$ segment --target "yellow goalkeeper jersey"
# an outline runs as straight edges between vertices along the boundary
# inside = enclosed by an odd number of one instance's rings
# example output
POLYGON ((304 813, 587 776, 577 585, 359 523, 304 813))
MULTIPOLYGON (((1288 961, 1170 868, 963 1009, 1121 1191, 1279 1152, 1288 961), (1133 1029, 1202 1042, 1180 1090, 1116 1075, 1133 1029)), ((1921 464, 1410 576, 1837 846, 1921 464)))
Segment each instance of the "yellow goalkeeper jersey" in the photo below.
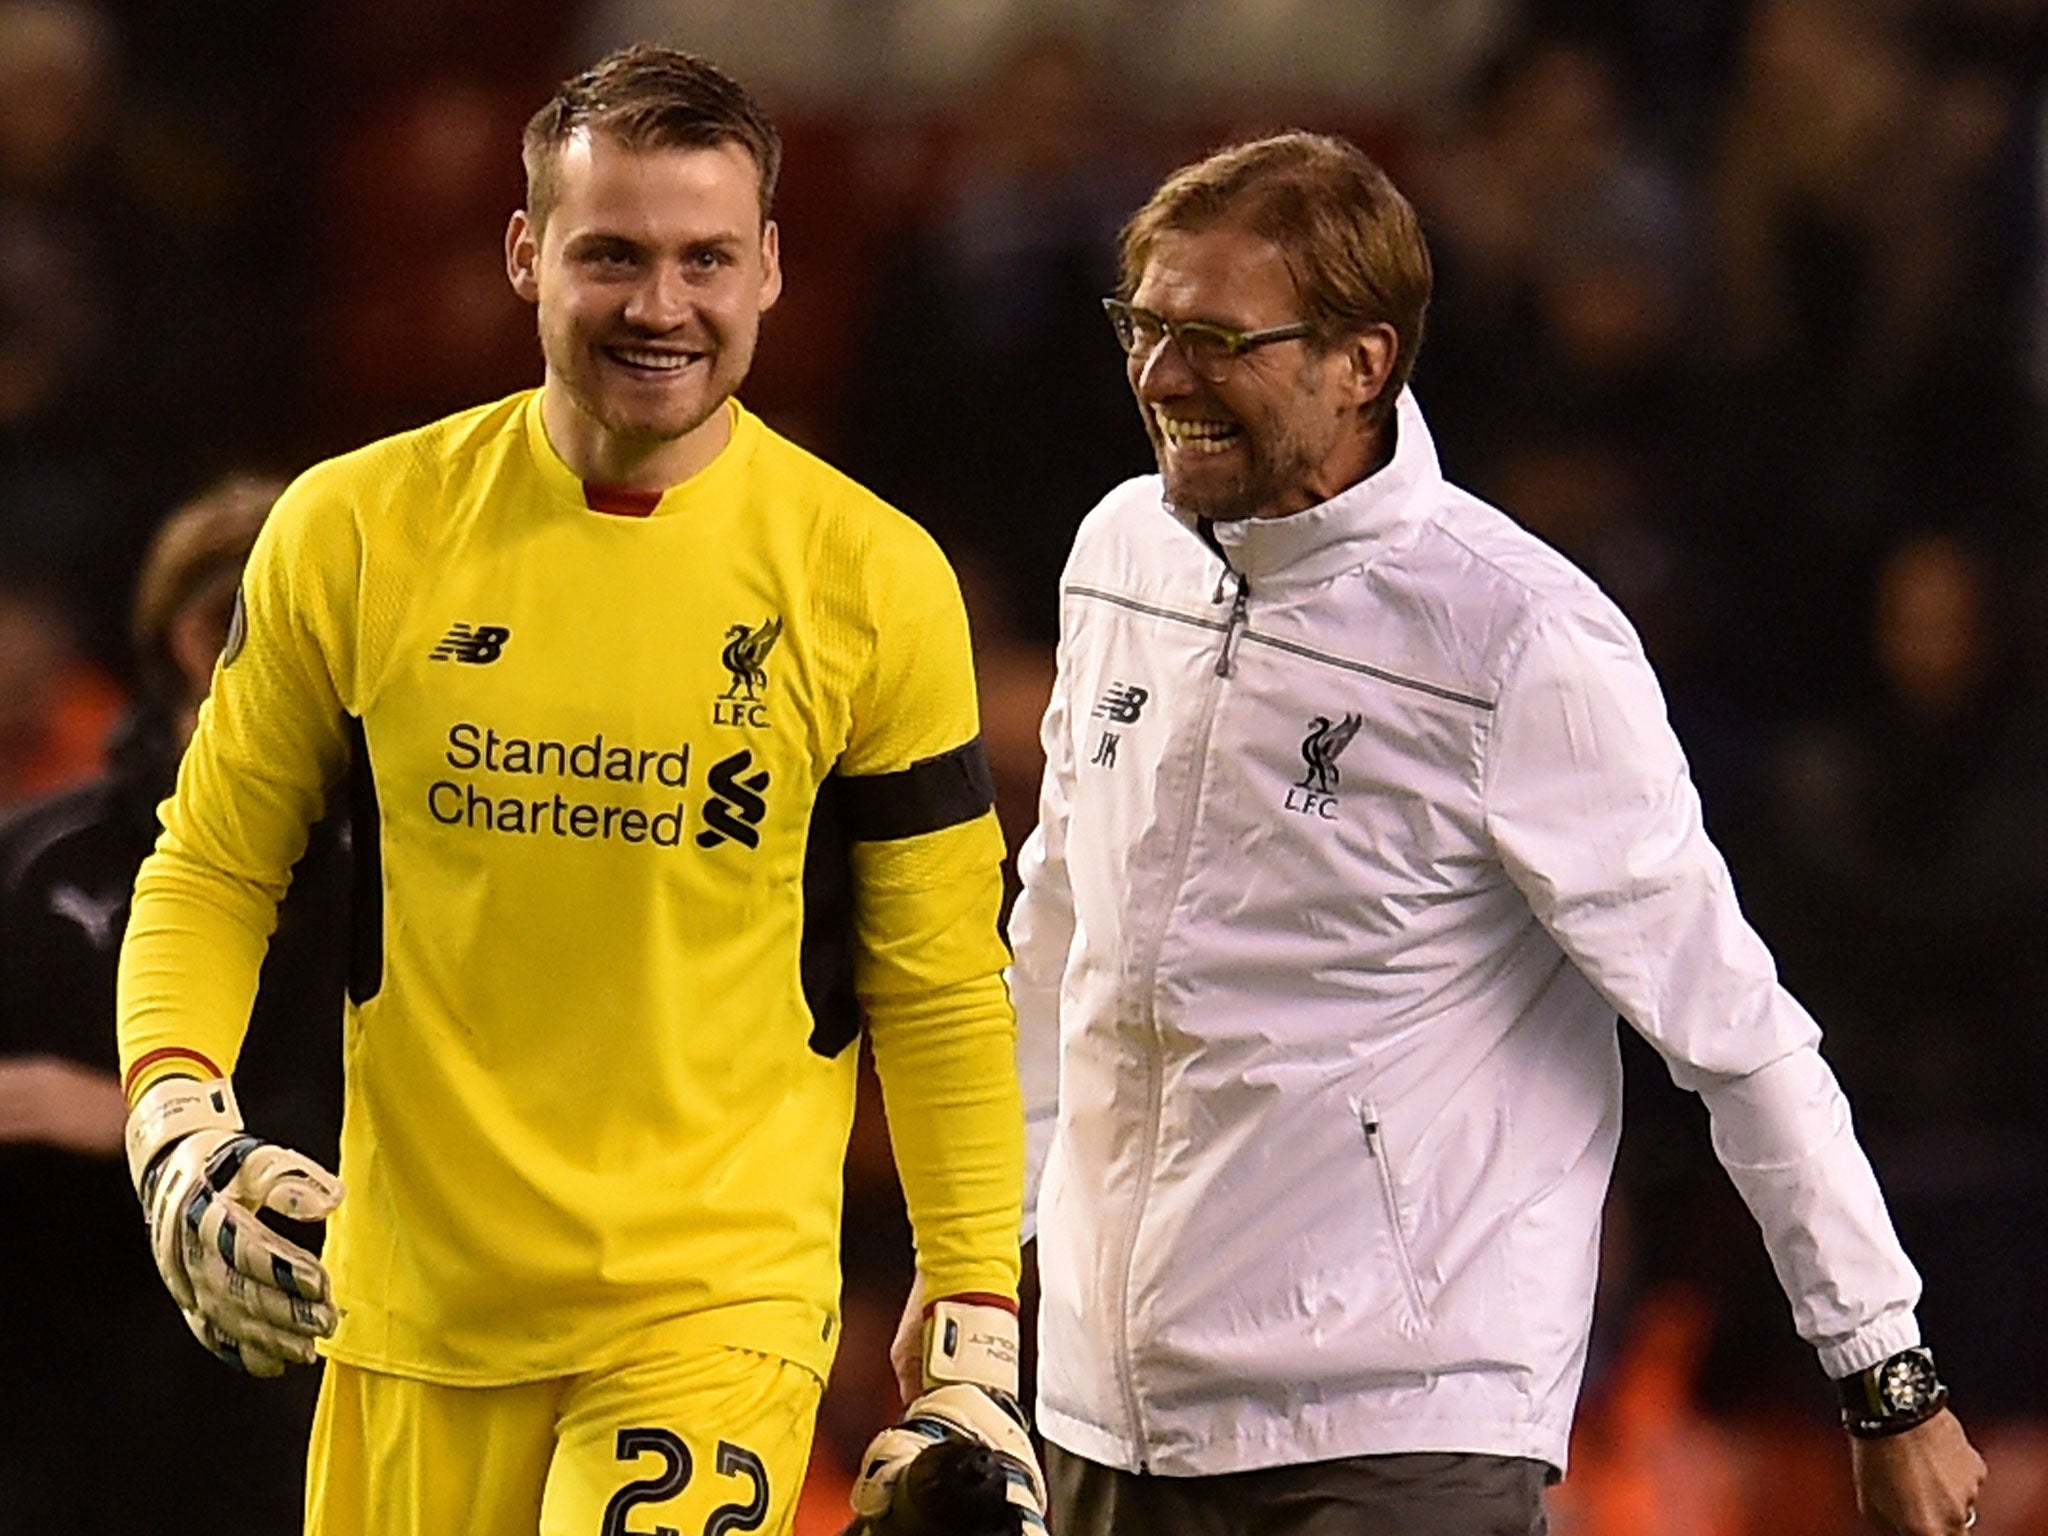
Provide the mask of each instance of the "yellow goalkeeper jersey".
POLYGON ((823 937, 837 925, 875 1052, 922 1267, 934 1293, 1015 1293, 1023 1139, 997 910, 1002 850, 982 759, 966 623, 953 573, 918 527, 733 403, 731 441, 709 467, 628 515, 580 482, 547 441, 534 391, 316 465, 278 502, 245 573, 242 610, 137 889, 121 965, 120 1040, 131 1094, 166 1073, 232 1069, 278 897, 328 794, 350 787, 358 894, 344 1061, 343 1201, 325 1250, 343 1315, 330 1352, 362 1367, 463 1384, 525 1381, 606 1364, 622 1336, 664 1330, 766 1351, 826 1372, 836 1340, 841 1189, 857 1067, 850 1029, 810 1001, 832 969, 823 937))

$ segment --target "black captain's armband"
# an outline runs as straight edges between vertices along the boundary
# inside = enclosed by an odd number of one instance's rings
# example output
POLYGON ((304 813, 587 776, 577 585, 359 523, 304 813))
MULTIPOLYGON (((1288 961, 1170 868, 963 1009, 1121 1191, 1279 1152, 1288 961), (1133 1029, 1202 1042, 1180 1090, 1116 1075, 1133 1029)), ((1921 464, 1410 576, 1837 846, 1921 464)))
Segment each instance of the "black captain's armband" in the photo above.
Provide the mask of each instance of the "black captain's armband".
POLYGON ((803 877, 804 911, 800 958, 801 986, 815 1023, 807 1045, 818 1055, 830 1060, 858 1038, 862 1018, 854 986, 854 896, 850 849, 853 842, 893 842, 973 821, 993 806, 993 785, 982 743, 979 738, 891 773, 855 776, 834 771, 821 784, 808 829, 803 877))
POLYGON ((979 736, 947 752, 921 760, 900 771, 874 775, 844 776, 841 780, 847 831, 853 841, 891 841, 922 835, 972 821, 990 809, 994 802, 993 782, 983 745, 979 736))

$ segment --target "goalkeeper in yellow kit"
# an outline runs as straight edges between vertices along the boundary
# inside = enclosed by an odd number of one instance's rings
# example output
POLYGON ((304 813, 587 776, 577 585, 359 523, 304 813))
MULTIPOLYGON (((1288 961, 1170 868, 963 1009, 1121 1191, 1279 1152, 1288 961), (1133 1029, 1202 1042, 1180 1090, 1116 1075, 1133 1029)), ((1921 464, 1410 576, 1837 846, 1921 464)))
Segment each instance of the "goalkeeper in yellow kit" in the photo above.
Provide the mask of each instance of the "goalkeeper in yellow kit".
POLYGON ((821 996, 847 969, 874 1047, 933 1322, 918 1427, 880 1439, 856 1496, 871 1510, 934 1421, 991 1441, 1014 1457, 1013 1496, 1033 1525, 1043 1495, 1014 1403, 1021 1120, 997 915, 1001 850, 981 750, 965 619, 953 577, 933 544, 905 518, 763 425, 733 399, 782 280, 771 203, 780 150, 774 129, 737 84, 690 55, 641 47, 569 81, 526 130, 527 199, 506 235, 511 283, 538 311, 544 386, 315 466, 282 497, 247 568, 239 616, 136 896, 121 961, 120 1049, 131 1106, 127 1151, 164 1279, 203 1344, 257 1375, 328 1356, 308 1473, 311 1536, 626 1536, 657 1529, 704 1536, 786 1528, 836 1339, 842 1162, 854 1103, 853 1031, 821 996), (274 910, 310 827, 333 794, 351 797, 357 871, 340 1178, 241 1125, 230 1080, 274 910), (323 1263, 258 1219, 263 1210, 331 1222, 323 1263))

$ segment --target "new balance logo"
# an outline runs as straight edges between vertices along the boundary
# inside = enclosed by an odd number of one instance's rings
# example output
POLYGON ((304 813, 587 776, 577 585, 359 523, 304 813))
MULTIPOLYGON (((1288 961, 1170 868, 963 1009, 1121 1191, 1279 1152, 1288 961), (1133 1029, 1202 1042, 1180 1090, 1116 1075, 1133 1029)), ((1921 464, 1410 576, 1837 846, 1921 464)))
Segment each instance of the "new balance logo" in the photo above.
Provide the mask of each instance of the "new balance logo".
POLYGON ((454 624, 432 651, 429 659, 435 661, 452 661, 480 665, 498 660, 510 636, 509 628, 492 625, 473 626, 459 622, 454 624))
POLYGON ((770 784, 770 774, 765 768, 750 774, 744 773, 752 764, 751 752, 742 750, 712 765, 707 775, 712 794, 703 807, 706 828, 696 836, 700 847, 711 848, 730 840, 750 849, 758 846, 760 838, 757 828, 765 815, 766 803, 763 794, 770 784))
POLYGON ((1094 716, 1127 725, 1138 721, 1143 707, 1149 699, 1149 691, 1142 686, 1113 681, 1105 691, 1092 712, 1094 716))

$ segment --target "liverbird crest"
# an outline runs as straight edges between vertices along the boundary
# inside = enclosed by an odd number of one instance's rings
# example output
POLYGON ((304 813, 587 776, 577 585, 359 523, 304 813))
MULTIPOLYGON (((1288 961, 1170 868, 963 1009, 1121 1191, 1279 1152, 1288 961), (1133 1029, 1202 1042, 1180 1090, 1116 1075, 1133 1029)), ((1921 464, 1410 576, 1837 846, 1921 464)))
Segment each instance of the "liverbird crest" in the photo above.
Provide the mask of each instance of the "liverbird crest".
POLYGON ((721 661, 733 677, 722 698, 754 700, 767 684, 765 660, 782 632, 783 620, 775 616, 754 627, 735 623, 727 629, 727 640, 721 651, 721 661))
POLYGON ((1321 715, 1314 718, 1300 748, 1307 771, 1296 787, 1324 794, 1334 794, 1341 778, 1335 763, 1362 726, 1362 716, 1348 712, 1336 721, 1321 715))

